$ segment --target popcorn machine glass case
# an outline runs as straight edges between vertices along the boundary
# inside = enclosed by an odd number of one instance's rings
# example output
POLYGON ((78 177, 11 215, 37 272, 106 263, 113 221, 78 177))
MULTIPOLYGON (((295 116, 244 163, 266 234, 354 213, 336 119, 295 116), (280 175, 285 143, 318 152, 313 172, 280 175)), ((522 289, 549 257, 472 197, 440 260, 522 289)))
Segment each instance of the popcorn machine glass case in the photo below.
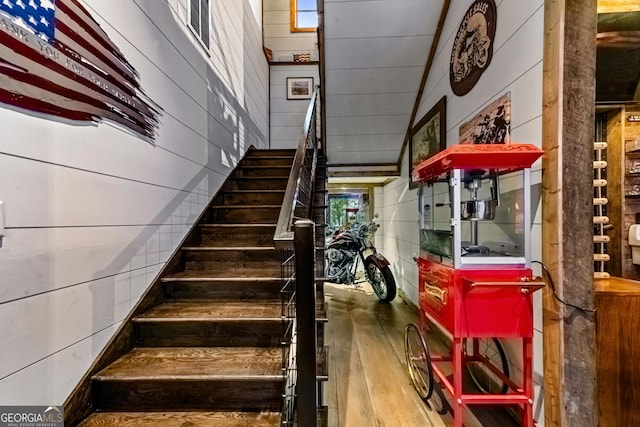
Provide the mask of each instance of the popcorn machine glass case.
POLYGON ((525 252, 528 248, 530 224, 530 218, 523 213, 530 212, 529 175, 528 170, 512 172, 507 168, 479 168, 475 166, 471 169, 453 168, 422 183, 419 190, 420 214, 420 256, 455 268, 476 267, 491 265, 527 265, 531 255, 525 252))
POLYGON ((458 145, 450 147, 418 165, 412 173, 419 184, 419 235, 420 255, 418 259, 419 283, 419 304, 422 318, 434 323, 452 338, 451 355, 429 357, 424 343, 425 358, 414 343, 423 342, 419 327, 410 323, 405 330, 405 346, 409 371, 416 388, 423 398, 428 398, 433 382, 432 374, 436 375, 454 398, 454 426, 462 426, 462 406, 470 403, 517 404, 523 411, 523 425, 532 426, 532 403, 533 393, 531 365, 533 326, 533 309, 532 292, 543 287, 545 283, 532 278, 530 245, 531 241, 531 197, 530 166, 544 153, 532 144, 501 144, 497 145, 458 145), (523 383, 518 385, 479 352, 480 343, 493 340, 499 337, 523 338, 523 383), (462 389, 462 368, 484 363, 496 376, 500 392, 480 396, 462 389), (453 363, 453 380, 444 375, 438 366, 439 362, 453 363), (424 360, 427 366, 420 367, 424 360))

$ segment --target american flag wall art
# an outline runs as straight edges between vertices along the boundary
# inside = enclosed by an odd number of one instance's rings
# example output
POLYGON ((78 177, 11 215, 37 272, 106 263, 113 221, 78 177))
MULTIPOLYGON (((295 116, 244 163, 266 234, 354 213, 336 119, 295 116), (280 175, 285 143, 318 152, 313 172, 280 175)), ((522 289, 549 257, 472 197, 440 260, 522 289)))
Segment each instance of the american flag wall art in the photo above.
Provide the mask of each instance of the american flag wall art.
POLYGON ((0 0, 0 102, 26 110, 61 117, 72 120, 98 122, 102 120, 110 120, 146 138, 155 139, 158 119, 162 110, 145 95, 140 86, 138 73, 83 6, 76 0, 0 0))

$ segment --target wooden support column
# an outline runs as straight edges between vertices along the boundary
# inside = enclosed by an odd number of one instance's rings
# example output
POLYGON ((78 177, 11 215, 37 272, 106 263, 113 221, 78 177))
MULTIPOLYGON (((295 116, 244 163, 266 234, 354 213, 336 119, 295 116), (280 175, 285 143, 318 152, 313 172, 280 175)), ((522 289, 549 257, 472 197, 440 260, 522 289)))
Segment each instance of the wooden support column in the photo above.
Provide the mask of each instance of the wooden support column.
MULTIPOLYGON (((543 105, 543 219, 543 260, 549 269, 558 295, 566 302, 588 309, 594 308, 592 225, 593 210, 592 171, 595 102, 596 0, 545 0, 545 19, 543 105)), ((543 295, 545 418, 545 427, 566 426, 596 427, 597 423, 595 380, 595 313, 581 311, 558 302, 548 286, 543 295)))

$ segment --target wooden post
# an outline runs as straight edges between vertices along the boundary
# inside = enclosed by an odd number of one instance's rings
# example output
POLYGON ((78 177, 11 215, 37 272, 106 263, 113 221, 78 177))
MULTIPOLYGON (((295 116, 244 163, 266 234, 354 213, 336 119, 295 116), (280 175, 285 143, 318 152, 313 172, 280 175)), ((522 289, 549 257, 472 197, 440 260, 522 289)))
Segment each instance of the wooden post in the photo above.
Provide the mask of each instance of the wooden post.
POLYGON ((294 241, 296 281, 297 355, 297 365, 298 373, 296 390, 297 398, 298 425, 307 427, 316 427, 318 403, 316 361, 317 339, 315 287, 315 237, 314 233, 315 225, 311 220, 297 220, 294 226, 294 241))
MULTIPOLYGON (((545 25, 543 87, 543 146, 545 153, 543 160, 543 260, 549 269, 558 295, 565 301, 588 310, 594 307, 592 224, 593 207, 592 170, 595 103, 596 0, 545 0, 545 25)), ((543 295, 545 418, 545 426, 597 426, 597 415, 595 385, 595 315, 560 303, 554 297, 551 289, 547 288, 543 295)))

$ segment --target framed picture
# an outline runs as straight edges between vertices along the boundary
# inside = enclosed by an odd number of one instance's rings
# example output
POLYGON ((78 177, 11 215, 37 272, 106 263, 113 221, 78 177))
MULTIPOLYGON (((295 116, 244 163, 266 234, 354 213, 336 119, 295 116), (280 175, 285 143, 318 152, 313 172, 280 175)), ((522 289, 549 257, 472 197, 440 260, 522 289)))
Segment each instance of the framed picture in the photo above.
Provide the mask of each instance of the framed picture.
POLYGON ((502 96, 491 103, 471 119, 460 125, 459 130, 459 144, 504 144, 510 142, 511 101, 509 91, 502 96))
POLYGON ((442 97, 411 130, 409 141, 409 185, 412 189, 417 187, 417 183, 413 181, 412 172, 416 166, 425 160, 446 148, 446 97, 442 97))
POLYGON ((286 79, 287 81, 287 100, 306 99, 310 99, 312 95, 313 91, 313 77, 290 77, 286 79))

